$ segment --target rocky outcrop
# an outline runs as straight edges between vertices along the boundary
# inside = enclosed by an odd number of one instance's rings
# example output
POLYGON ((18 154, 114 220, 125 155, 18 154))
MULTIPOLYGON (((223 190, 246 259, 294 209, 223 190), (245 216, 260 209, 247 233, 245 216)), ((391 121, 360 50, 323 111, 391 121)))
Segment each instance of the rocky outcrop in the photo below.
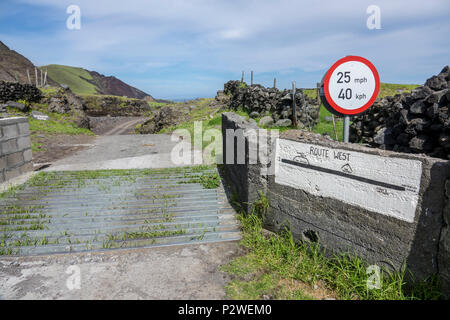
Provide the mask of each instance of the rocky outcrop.
POLYGON ((14 108, 19 111, 24 113, 28 111, 29 111, 29 106, 26 104, 18 102, 12 101, 8 101, 7 103, 2 105, 3 108, 14 108))
POLYGON ((214 108, 224 109, 225 108, 229 105, 230 101, 230 95, 225 94, 223 90, 219 90, 215 98, 210 104, 211 107, 214 108))
POLYGON ((41 91, 36 87, 32 85, 17 83, 19 82, 10 82, 0 81, 0 102, 14 101, 21 100, 25 100, 29 102, 37 102, 41 100, 42 96, 41 91))
POLYGON ((86 112, 89 116, 93 117, 104 116, 141 116, 150 111, 151 109, 148 103, 144 100, 125 98, 126 97, 109 96, 94 95, 90 96, 84 96, 83 98, 86 103, 86 112))
POLYGON ((423 86, 416 88, 410 93, 397 94, 393 97, 378 99, 368 111, 353 118, 350 134, 350 141, 367 143, 371 146, 383 149, 409 153, 424 153, 430 156, 446 159, 450 158, 450 120, 449 116, 450 100, 449 86, 450 82, 450 69, 447 65, 439 74, 428 79, 423 86))
MULTIPOLYGON (((249 86, 239 81, 229 81, 224 86, 223 94, 229 96, 229 105, 231 109, 236 110, 240 108, 244 108, 250 114, 252 118, 256 118, 264 116, 271 116, 275 124, 279 124, 284 126, 289 125, 287 121, 279 121, 282 120, 292 120, 292 92, 288 90, 279 90, 275 88, 266 88, 257 84, 249 86)), ((319 119, 319 107, 315 101, 305 96, 301 89, 297 89, 295 96, 296 108, 296 115, 298 127, 303 128, 307 126, 311 127, 318 123, 319 119)))
POLYGON ((83 99, 71 92, 69 88, 62 89, 61 87, 56 93, 49 97, 44 98, 41 102, 48 105, 48 111, 63 114, 68 114, 74 119, 74 123, 81 128, 90 128, 89 119, 86 112, 88 108, 87 109, 87 105, 83 99))
POLYGON ((158 133, 161 129, 177 125, 181 123, 189 120, 189 115, 184 112, 178 108, 170 106, 166 106, 155 112, 152 118, 149 119, 136 129, 139 134, 149 134, 158 133))

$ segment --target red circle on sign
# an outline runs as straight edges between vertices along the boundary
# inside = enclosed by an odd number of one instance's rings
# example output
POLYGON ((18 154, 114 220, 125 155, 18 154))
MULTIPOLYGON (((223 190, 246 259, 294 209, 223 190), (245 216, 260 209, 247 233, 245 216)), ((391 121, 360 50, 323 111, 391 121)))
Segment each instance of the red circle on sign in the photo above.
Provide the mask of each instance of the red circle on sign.
POLYGON ((327 73, 324 82, 324 93, 327 101, 332 108, 342 114, 349 115, 354 115, 363 112, 369 108, 373 104, 377 97, 379 92, 380 86, 380 80, 378 72, 374 65, 368 60, 362 57, 358 56, 348 56, 341 59, 334 63, 327 73), (336 68, 342 64, 351 61, 357 61, 362 63, 369 67, 373 74, 375 81, 375 89, 373 94, 367 103, 361 107, 357 109, 350 110, 342 108, 332 99, 329 90, 329 83, 331 76, 336 68))

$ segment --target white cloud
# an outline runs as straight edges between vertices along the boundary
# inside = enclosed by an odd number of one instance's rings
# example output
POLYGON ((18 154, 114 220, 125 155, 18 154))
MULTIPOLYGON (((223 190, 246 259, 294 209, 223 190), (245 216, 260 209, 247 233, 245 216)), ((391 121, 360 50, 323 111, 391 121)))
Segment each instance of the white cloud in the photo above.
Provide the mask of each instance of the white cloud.
MULTIPOLYGON (((355 54, 367 56, 391 79, 435 73, 445 64, 449 63, 450 44, 447 40, 450 29, 448 18, 450 7, 448 0, 404 0, 400 1, 384 0, 328 0, 303 1, 297 0, 273 1, 269 0, 193 0, 189 1, 175 0, 156 1, 140 0, 115 1, 107 0, 78 0, 82 15, 82 31, 70 31, 65 28, 65 9, 74 0, 18 0, 18 1, 55 9, 61 13, 61 28, 56 28, 53 34, 37 34, 31 39, 28 34, 9 36, 19 47, 26 48, 26 56, 32 51, 31 58, 38 63, 60 63, 84 66, 105 73, 125 74, 149 72, 149 77, 153 77, 153 71, 168 68, 179 68, 180 72, 233 73, 239 75, 241 70, 251 70, 262 73, 298 74, 298 69, 308 73, 320 74, 333 62, 344 55, 355 54), (366 30, 366 9, 371 3, 381 7, 382 30, 366 30)), ((196 81, 195 85, 210 88, 206 82, 196 81)))

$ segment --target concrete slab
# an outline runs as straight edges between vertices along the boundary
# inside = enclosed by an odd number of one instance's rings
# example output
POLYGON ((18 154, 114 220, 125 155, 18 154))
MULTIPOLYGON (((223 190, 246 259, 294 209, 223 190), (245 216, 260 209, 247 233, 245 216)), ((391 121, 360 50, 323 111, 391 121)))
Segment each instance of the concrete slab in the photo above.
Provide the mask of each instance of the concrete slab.
MULTIPOLYGON (((191 143, 179 139, 172 141, 171 135, 159 134, 153 134, 151 135, 126 135, 104 136, 98 137, 90 148, 82 150, 74 155, 56 162, 44 171, 94 170, 105 169, 134 169, 157 168, 165 168, 181 166, 173 162, 171 156, 171 152, 176 145, 182 145, 184 150, 191 148, 191 143)), ((193 150, 191 155, 200 158, 201 150, 193 150)))
POLYGON ((224 287, 229 281, 228 275, 220 271, 220 266, 227 263, 241 252, 237 242, 218 243, 144 249, 118 250, 109 252, 69 254, 27 257, 0 257, 0 299, 99 299, 153 299, 225 299, 224 287), (79 290, 75 277, 80 274, 79 290))

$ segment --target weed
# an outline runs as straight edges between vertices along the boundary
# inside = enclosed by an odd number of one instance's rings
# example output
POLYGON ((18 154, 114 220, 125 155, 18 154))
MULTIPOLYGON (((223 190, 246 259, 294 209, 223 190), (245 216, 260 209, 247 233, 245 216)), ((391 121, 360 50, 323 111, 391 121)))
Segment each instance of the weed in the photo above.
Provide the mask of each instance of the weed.
POLYGON ((206 189, 215 189, 219 187, 221 181, 220 176, 216 173, 208 173, 208 174, 189 176, 188 179, 177 182, 180 184, 184 184, 199 183, 206 189))
POLYGON ((246 250, 246 254, 235 259, 221 268, 235 277, 227 286, 227 293, 230 298, 237 299, 262 299, 264 295, 276 299, 323 299, 328 297, 342 299, 378 299, 385 300, 438 299, 440 296, 438 288, 438 280, 434 277, 413 285, 408 285, 405 280, 407 272, 405 268, 399 271, 391 271, 383 268, 381 272, 382 285, 381 289, 367 290, 367 284, 368 276, 366 272, 368 265, 356 255, 344 254, 328 256, 318 243, 295 242, 291 233, 287 228, 278 234, 267 235, 263 231, 260 213, 267 211, 268 204, 267 199, 261 195, 259 202, 254 204, 252 214, 245 214, 241 213, 238 217, 240 221, 243 234, 241 244, 246 250))

